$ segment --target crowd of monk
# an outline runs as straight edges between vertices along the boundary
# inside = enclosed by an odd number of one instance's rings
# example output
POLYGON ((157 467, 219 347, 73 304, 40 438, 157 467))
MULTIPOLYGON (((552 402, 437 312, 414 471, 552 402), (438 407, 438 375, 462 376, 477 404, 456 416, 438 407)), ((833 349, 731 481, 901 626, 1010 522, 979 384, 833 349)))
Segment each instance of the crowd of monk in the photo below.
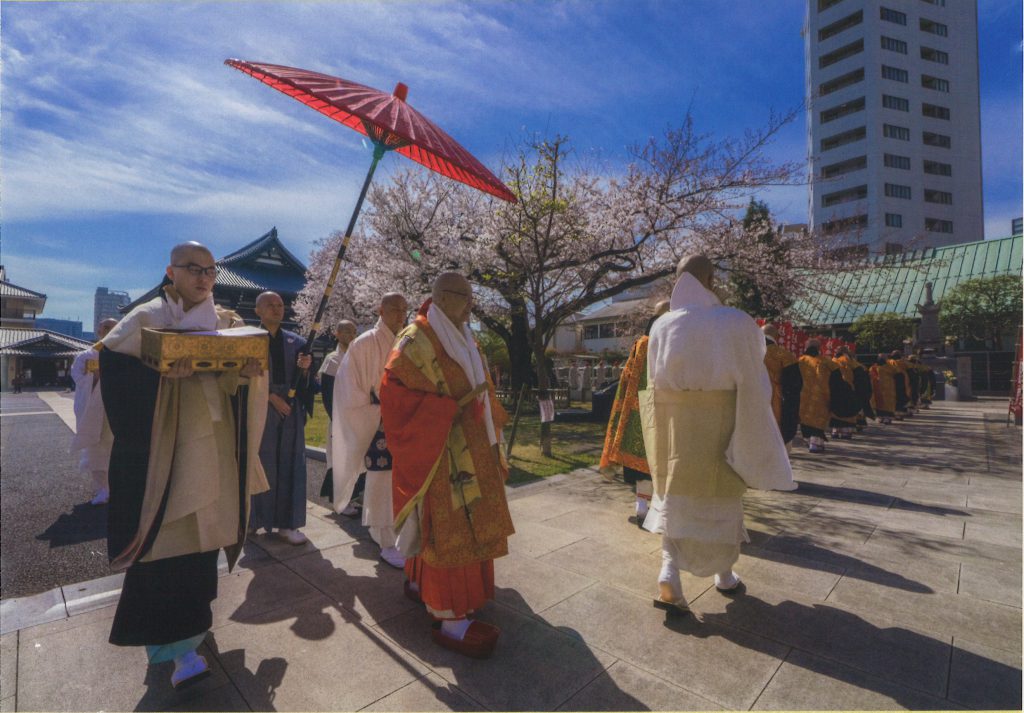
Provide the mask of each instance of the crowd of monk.
MULTIPOLYGON (((306 482, 303 422, 312 411, 314 382, 311 359, 302 337, 281 328, 285 308, 279 294, 264 292, 255 302, 261 328, 245 326, 237 314, 213 303, 213 285, 219 271, 209 250, 196 242, 173 247, 160 294, 101 331, 101 340, 79 360, 75 450, 98 489, 96 503, 108 499, 108 557, 125 575, 109 641, 118 646, 144 646, 151 665, 174 661, 171 683, 179 687, 209 674, 209 663, 197 652, 211 625, 220 549, 233 568, 247 538, 262 530, 296 546, 304 545, 306 482), (187 356, 159 372, 141 360, 142 332, 149 329, 268 337, 268 365, 251 358, 234 371, 199 371, 187 356)), ((732 568, 747 537, 743 522, 743 494, 747 488, 794 490, 787 446, 799 427, 813 452, 823 451, 826 431, 845 439, 872 417, 886 423, 928 407, 934 382, 915 359, 904 361, 898 351, 868 369, 847 352, 825 358, 813 340, 799 359, 777 345, 770 325, 762 331, 747 313, 722 305, 714 291, 715 267, 705 255, 690 255, 679 262, 671 299, 660 305, 625 366, 610 419, 601 466, 623 465, 626 479, 638 485, 638 524, 662 537, 662 564, 654 606, 674 616, 688 613, 679 572, 709 577, 724 596, 736 596, 744 586, 732 568)), ((324 493, 340 513, 351 515, 361 486, 362 520, 386 564, 405 570, 403 593, 430 614, 435 644, 468 656, 487 658, 499 640, 499 628, 471 615, 495 597, 494 559, 506 555, 514 527, 504 490, 509 471, 502 432, 508 420, 469 324, 474 302, 472 283, 458 273, 438 274, 410 324, 406 297, 392 291, 381 296, 376 325, 357 337, 352 323, 337 324, 338 349, 327 357, 319 374, 331 423, 324 493)))

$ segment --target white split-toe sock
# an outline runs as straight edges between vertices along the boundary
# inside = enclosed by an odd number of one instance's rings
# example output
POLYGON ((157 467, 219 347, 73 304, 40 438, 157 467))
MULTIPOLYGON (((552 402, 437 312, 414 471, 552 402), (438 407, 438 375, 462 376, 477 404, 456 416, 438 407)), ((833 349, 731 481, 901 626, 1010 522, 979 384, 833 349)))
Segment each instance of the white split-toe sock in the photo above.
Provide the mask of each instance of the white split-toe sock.
POLYGON ((441 628, 443 635, 459 641, 463 640, 472 622, 467 619, 458 619, 456 620, 443 620, 441 624, 441 628))

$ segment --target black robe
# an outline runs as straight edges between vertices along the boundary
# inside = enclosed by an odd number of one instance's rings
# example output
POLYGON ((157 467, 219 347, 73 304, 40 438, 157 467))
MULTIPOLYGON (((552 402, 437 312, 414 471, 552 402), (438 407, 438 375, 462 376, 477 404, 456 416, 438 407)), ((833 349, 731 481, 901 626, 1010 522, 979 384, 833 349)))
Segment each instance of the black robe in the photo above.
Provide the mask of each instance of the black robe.
MULTIPOLYGON (((127 568, 109 640, 112 644, 126 646, 169 644, 201 634, 212 626, 211 604, 217 593, 217 550, 144 562, 136 561, 127 568)), ((108 556, 111 561, 125 550, 138 531, 146 482, 152 426, 160 375, 134 357, 102 348, 99 355, 101 377, 100 382, 107 418, 114 437, 108 474, 110 493, 108 509, 108 556)), ((235 439, 238 444, 240 517, 244 519, 245 468, 246 464, 245 437, 235 439)), ((238 395, 232 399, 236 427, 244 429, 245 387, 240 387, 238 395)), ((158 515, 138 557, 142 558, 152 545, 160 526, 167 497, 165 493, 158 515)))
MULTIPOLYGON (((856 367, 853 372, 854 384, 854 390, 858 400, 863 417, 873 419, 877 418, 871 405, 871 399, 873 392, 870 375, 865 367, 856 367)), ((859 424, 865 422, 864 419, 858 419, 859 424)))
POLYGON ((798 361, 782 369, 781 376, 781 395, 782 399, 780 431, 784 442, 789 443, 795 437, 799 424, 800 401, 803 385, 803 380, 798 361))

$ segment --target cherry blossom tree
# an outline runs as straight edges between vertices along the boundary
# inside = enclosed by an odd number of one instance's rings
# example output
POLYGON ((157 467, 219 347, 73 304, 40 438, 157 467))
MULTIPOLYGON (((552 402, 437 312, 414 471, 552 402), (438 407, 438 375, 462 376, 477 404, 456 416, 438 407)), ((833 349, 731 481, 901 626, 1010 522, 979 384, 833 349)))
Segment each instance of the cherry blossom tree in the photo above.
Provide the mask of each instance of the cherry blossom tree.
MULTIPOLYGON (((542 391, 550 388, 544 353, 558 325, 584 308, 639 286, 670 277, 680 256, 698 251, 707 254, 723 272, 743 275, 752 284, 774 288, 763 292, 795 298, 812 289, 817 273, 838 269, 838 261, 830 258, 834 241, 806 233, 787 237, 785 270, 769 259, 764 242, 749 239, 762 225, 743 225, 742 214, 753 192, 768 186, 801 182, 802 163, 776 164, 764 154, 771 139, 797 115, 770 116, 763 128, 724 140, 697 132, 689 115, 681 125, 630 149, 631 162, 620 171, 591 165, 574 155, 568 138, 561 136, 527 142, 503 165, 503 179, 520 201, 511 205, 421 170, 399 171, 390 182, 372 187, 361 233, 355 237, 327 313, 329 320, 343 316, 365 318, 382 292, 401 289, 413 304, 428 293, 433 277, 447 269, 465 273, 475 287, 475 317, 507 343, 513 387, 532 382, 542 391)), ((308 284, 295 304, 299 321, 310 319, 339 240, 336 234, 320 242, 312 255, 308 284)), ((542 449, 550 453, 550 429, 542 427, 542 449)))

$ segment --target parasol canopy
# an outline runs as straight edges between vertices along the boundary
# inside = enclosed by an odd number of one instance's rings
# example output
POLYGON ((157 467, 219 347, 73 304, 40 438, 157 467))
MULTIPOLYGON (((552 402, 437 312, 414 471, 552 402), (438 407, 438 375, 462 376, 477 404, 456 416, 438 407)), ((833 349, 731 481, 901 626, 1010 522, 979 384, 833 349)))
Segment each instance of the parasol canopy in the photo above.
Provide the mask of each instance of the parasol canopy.
POLYGON ((225 64, 240 70, 383 145, 438 173, 509 202, 516 202, 516 196, 492 173, 455 140, 413 108, 406 102, 407 86, 399 83, 392 94, 333 76, 291 67, 232 59, 226 59, 225 64))

